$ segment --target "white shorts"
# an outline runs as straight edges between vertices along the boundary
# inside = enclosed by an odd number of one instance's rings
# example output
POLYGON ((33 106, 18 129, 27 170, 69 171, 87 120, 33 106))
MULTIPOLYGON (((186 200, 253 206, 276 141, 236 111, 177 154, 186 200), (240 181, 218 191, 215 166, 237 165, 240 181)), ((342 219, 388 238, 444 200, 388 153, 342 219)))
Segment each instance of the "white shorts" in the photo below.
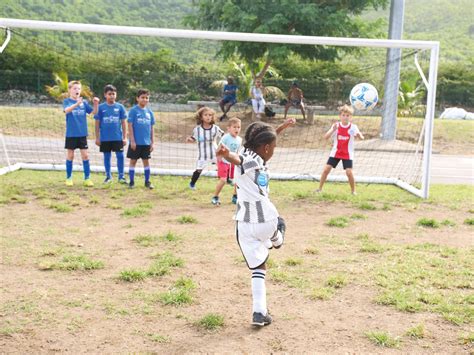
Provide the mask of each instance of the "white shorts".
POLYGON ((270 221, 262 223, 250 223, 238 221, 236 227, 237 241, 249 269, 255 269, 265 263, 269 255, 268 248, 265 244, 274 235, 277 230, 278 218, 270 221))
POLYGON ((208 166, 208 165, 212 164, 216 164, 217 160, 215 159, 210 160, 210 159, 208 160, 197 160, 196 166, 196 170, 202 170, 208 166))

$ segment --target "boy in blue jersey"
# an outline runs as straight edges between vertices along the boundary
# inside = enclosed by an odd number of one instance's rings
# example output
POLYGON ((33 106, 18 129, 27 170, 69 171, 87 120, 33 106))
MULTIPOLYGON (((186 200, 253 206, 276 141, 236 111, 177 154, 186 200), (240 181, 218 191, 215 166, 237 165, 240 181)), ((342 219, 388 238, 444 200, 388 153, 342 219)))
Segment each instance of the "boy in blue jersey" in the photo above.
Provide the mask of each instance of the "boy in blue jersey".
POLYGON ((228 77, 227 79, 227 83, 224 87, 223 97, 219 103, 221 109, 223 113, 223 115, 218 119, 221 121, 227 118, 227 114, 230 109, 237 101, 236 97, 237 87, 234 83, 234 81, 233 77, 228 77))
POLYGON ((152 190, 154 187, 150 181, 150 170, 149 161, 153 147, 154 140, 153 127, 155 120, 153 113, 147 106, 149 99, 149 91, 146 89, 139 89, 136 96, 137 104, 129 111, 128 120, 128 125, 130 144, 127 152, 127 156, 130 160, 129 169, 129 179, 130 177, 129 187, 133 188, 135 184, 134 182, 135 168, 138 159, 142 159, 144 168, 145 182, 145 187, 152 190))
POLYGON ((88 187, 92 187, 93 183, 90 179, 90 169, 87 138, 88 133, 87 122, 87 114, 97 114, 99 99, 96 97, 93 98, 93 107, 85 100, 81 96, 81 83, 78 81, 71 81, 68 85, 69 97, 63 101, 63 110, 66 115, 66 128, 65 149, 67 149, 66 168, 66 186, 73 186, 72 176, 74 153, 75 149, 80 149, 81 156, 83 161, 84 177, 84 186, 88 187))
POLYGON ((117 159, 118 179, 119 183, 126 183, 124 175, 124 159, 123 148, 126 144, 126 122, 127 114, 123 105, 116 102, 117 92, 116 88, 112 85, 106 85, 104 89, 104 95, 106 102, 99 105, 97 114, 94 116, 95 120, 96 145, 100 147, 100 151, 104 154, 104 164, 106 176, 104 183, 108 184, 112 182, 111 163, 111 152, 114 151, 117 159))
MULTIPOLYGON (((215 193, 211 201, 213 205, 219 206, 220 204, 219 195, 225 184, 232 181, 234 177, 234 170, 235 166, 223 158, 219 158, 217 164, 218 166, 217 173, 219 180, 216 186, 215 193)), ((241 128, 241 120, 235 117, 231 117, 228 122, 227 132, 221 139, 220 143, 228 148, 232 152, 237 153, 240 148, 242 143, 242 139, 239 135, 241 128)), ((232 199, 233 204, 237 204, 237 198, 236 187, 234 184, 234 193, 232 199)))

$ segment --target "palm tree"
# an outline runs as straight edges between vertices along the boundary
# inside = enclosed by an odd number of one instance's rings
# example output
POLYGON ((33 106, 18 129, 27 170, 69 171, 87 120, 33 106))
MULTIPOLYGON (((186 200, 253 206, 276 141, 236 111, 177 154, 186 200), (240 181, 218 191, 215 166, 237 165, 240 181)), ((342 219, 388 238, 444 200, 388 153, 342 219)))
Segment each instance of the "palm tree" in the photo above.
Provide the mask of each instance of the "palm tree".
MULTIPOLYGON (((68 85, 69 81, 68 74, 64 71, 59 71, 61 72, 53 73, 55 84, 57 85, 51 86, 46 85, 45 88, 49 95, 59 102, 63 100, 69 96, 68 89, 68 85)), ((82 82, 82 86, 81 95, 89 99, 93 98, 93 94, 89 86, 83 83, 82 82)))
POLYGON ((420 108, 421 99, 425 96, 425 87, 423 83, 419 83, 419 78, 415 75, 414 75, 399 83, 399 96, 398 107, 401 111, 399 112, 403 115, 411 115, 420 108))
MULTIPOLYGON (((279 76, 278 72, 272 67, 263 62, 258 65, 257 70, 251 70, 249 64, 232 62, 234 71, 237 75, 239 84, 239 89, 237 93, 238 100, 243 102, 249 99, 250 95, 250 90, 256 79, 262 79, 266 72, 275 77, 279 76)), ((266 95, 279 99, 286 97, 282 90, 275 86, 265 86, 266 91, 266 95)), ((217 89, 223 90, 224 85, 226 85, 226 80, 219 80, 212 82, 210 86, 217 89)))

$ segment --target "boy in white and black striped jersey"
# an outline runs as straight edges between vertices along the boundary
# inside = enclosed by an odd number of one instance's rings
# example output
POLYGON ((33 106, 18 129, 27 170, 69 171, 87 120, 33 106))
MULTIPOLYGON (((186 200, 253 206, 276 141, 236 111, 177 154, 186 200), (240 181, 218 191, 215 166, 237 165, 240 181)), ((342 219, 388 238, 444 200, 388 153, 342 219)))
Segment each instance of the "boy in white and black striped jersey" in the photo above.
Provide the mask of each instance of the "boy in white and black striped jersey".
POLYGON ((200 176, 202 170, 210 164, 216 164, 216 148, 217 146, 216 141, 221 138, 224 133, 215 123, 216 113, 213 109, 206 107, 202 107, 197 112, 195 116, 198 125, 194 128, 192 136, 187 137, 186 141, 192 143, 197 141, 198 153, 198 158, 195 171, 189 184, 189 187, 194 190, 195 189, 195 185, 200 176))
POLYGON ((286 128, 295 124, 295 119, 288 119, 275 130, 272 126, 262 122, 254 122, 246 129, 244 146, 238 154, 230 152, 228 148, 223 145, 219 146, 217 153, 228 161, 236 165, 235 178, 235 183, 237 187, 237 210, 235 215, 237 240, 245 260, 252 273, 252 288, 253 308, 252 325, 257 326, 262 326, 270 324, 272 319, 267 310, 265 281, 266 271, 266 261, 269 255, 268 249, 273 247, 278 248, 283 244, 285 225, 283 219, 279 217, 278 211, 269 198, 269 177, 266 163, 273 155, 276 144, 277 135, 286 128))

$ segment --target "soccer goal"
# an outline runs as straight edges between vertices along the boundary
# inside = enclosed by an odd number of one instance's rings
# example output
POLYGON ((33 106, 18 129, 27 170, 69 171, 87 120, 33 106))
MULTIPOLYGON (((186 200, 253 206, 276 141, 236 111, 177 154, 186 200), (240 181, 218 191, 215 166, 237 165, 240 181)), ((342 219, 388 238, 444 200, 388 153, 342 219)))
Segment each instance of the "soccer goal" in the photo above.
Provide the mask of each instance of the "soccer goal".
MULTIPOLYGON (((373 183, 394 184, 425 199, 429 193, 439 42, 421 41, 345 38, 218 32, 84 24, 8 19, 0 19, 0 28, 6 29, 1 36, 0 73, 0 91, 7 94, 0 98, 0 164, 3 172, 21 168, 32 169, 65 170, 64 140, 65 122, 59 93, 53 101, 54 86, 61 87, 65 80, 81 80, 103 101, 102 89, 107 83, 118 87, 118 98, 129 110, 133 105, 133 93, 142 86, 151 90, 151 107, 157 119, 155 127, 155 149, 151 158, 152 174, 191 175, 195 167, 197 146, 184 142, 195 126, 194 113, 199 106, 208 106, 216 110, 218 117, 222 116, 220 105, 222 86, 229 75, 233 76, 238 87, 238 103, 230 108, 227 117, 239 117, 242 121, 242 137, 246 127, 257 118, 248 100, 254 67, 250 66, 237 55, 223 62, 218 55, 221 47, 234 43, 246 43, 267 48, 264 57, 284 49, 285 57, 272 56, 270 68, 264 78, 266 107, 275 114, 259 118, 275 126, 283 122, 285 115, 296 118, 297 124, 279 137, 278 147, 271 161, 272 177, 277 179, 318 180, 328 158, 332 143, 323 138, 324 134, 338 119, 337 107, 349 102, 349 93, 356 84, 367 81, 379 91, 379 103, 372 111, 356 111, 352 119, 366 138, 355 143, 354 171, 357 183, 373 183), (397 49, 396 61, 400 68, 400 83, 385 86, 387 49, 397 49), (303 107, 286 96, 294 83, 303 91, 303 107), (336 60, 331 63, 306 59, 325 52, 336 54, 336 60), (398 109, 387 99, 399 96, 398 109), (29 57, 40 58, 36 66, 27 62, 29 57), (20 73, 14 69, 21 64, 30 69, 20 73), (11 58, 21 58, 22 63, 13 62, 11 58)), ((92 171, 104 171, 101 154, 94 142, 94 119, 89 119, 89 152, 92 171)), ((341 166, 329 175, 328 181, 348 181, 341 166)), ((216 122, 225 132, 228 119, 216 122)), ((211 168, 206 175, 216 176, 211 168)), ((76 155, 75 165, 82 161, 76 155)))

